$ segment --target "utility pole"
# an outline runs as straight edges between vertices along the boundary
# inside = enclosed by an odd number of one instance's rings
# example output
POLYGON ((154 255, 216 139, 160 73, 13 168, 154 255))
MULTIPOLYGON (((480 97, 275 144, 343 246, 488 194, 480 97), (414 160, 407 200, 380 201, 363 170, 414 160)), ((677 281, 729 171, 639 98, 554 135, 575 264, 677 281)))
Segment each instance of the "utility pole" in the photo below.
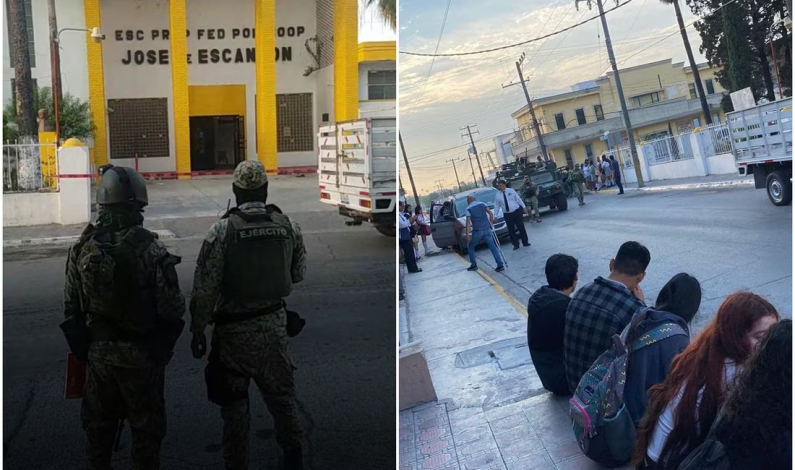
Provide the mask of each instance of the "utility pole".
POLYGON ((413 178, 410 168, 408 158, 407 160, 405 149, 402 140, 402 136, 399 132, 399 141, 406 168, 409 178, 414 197, 415 201, 415 205, 420 205, 419 197, 413 178))
MULTIPOLYGON (((51 54, 51 64, 55 70, 51 70, 52 76, 52 81, 53 99, 56 100, 55 103, 63 103, 63 96, 61 84, 60 55, 58 40, 58 33, 56 9, 55 4, 55 0, 47 0, 47 4, 49 27, 51 54)), ((58 112, 58 108, 56 105, 55 112, 58 112)))
MULTIPOLYGON (((604 10, 602 4, 602 0, 595 0, 597 5, 605 37, 605 42, 609 59, 614 75, 618 95, 622 111, 625 126, 630 145, 630 149, 639 189, 645 186, 635 143, 632 127, 621 83, 618 69, 613 50, 604 10)), ((589 9, 592 1, 588 0, 589 9)), ((577 6, 577 0, 575 0, 575 6, 577 6)))
POLYGON ((443 198, 444 196, 445 198, 444 189, 444 180, 436 180, 435 182, 439 192, 443 198))
POLYGON ((544 160, 549 162, 549 158, 547 152, 534 110, 531 98, 530 98, 523 75, 521 66, 525 58, 525 54, 523 52, 519 59, 515 64, 520 80, 520 81, 527 103, 531 117, 533 128, 539 143, 544 160))
POLYGON ((458 177, 456 165, 455 166, 456 160, 454 159, 449 159, 451 160, 446 160, 446 164, 452 162, 453 165, 456 178, 460 193, 461 192, 463 192, 460 181, 459 177, 458 177))
POLYGON ((472 174, 474 184, 477 189, 478 185, 474 170, 473 163, 472 165, 471 153, 468 152, 467 154, 469 161, 471 169, 471 176, 472 174))
MULTIPOLYGON (((470 150, 475 156, 477 162, 484 187, 487 186, 484 175, 483 174, 481 165, 475 144, 472 135, 471 125, 467 125, 466 128, 468 136, 470 140, 471 146, 470 150)), ((460 128, 460 130, 464 131, 464 128, 460 128)), ((478 133, 477 129, 475 132, 478 133)))

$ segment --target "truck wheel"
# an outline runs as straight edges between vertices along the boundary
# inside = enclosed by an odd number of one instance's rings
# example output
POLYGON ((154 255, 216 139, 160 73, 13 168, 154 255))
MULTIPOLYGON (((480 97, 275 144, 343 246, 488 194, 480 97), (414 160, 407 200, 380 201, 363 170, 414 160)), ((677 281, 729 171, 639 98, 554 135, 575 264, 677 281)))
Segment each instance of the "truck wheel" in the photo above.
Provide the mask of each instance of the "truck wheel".
POLYGON ((468 255, 468 244, 464 235, 460 235, 459 238, 458 245, 459 253, 462 255, 468 255))
POLYGON ((559 212, 562 212, 567 210, 568 201, 564 193, 559 193, 554 197, 555 203, 559 212))
POLYGON ((766 187, 769 199, 775 206, 784 206, 790 204, 792 199, 792 184, 782 171, 778 170, 768 174, 766 181, 766 187))
POLYGON ((375 229, 380 233, 386 236, 391 237, 395 237, 396 235, 396 227, 393 225, 388 225, 376 224, 375 229))

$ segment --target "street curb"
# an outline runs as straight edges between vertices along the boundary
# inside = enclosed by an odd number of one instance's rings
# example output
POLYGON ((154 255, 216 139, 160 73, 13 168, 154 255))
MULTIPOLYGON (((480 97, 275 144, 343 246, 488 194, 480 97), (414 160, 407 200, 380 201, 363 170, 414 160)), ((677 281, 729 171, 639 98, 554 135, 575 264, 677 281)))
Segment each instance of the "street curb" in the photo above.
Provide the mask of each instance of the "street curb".
MULTIPOLYGON (((39 238, 3 240, 3 248, 12 248, 34 246, 55 246, 72 244, 76 242, 80 239, 80 236, 67 236, 63 237, 49 237, 39 238)), ((169 230, 153 230, 152 232, 156 233, 160 240, 165 240, 177 238, 175 234, 169 230)))
MULTIPOLYGON (((519 313, 526 318, 528 317, 526 308, 517 300, 511 296, 495 281, 491 277, 484 273, 482 269, 477 269, 476 273, 480 275, 484 280, 488 282, 495 291, 502 297, 519 313)), ((455 255, 461 263, 468 266, 470 263, 457 253, 455 255)))
POLYGON ((711 182, 703 183, 698 183, 662 186, 658 186, 639 188, 635 188, 625 187, 625 192, 630 191, 652 191, 675 190, 714 188, 731 186, 754 185, 754 180, 734 180, 732 181, 711 182))

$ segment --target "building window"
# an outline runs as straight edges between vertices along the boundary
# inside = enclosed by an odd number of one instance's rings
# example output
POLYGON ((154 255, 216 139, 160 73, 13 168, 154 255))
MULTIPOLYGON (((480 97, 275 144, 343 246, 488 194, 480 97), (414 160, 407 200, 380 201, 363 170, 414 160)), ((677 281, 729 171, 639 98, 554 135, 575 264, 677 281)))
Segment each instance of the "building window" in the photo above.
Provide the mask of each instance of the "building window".
POLYGON ((715 92, 713 81, 712 79, 706 79, 705 82, 706 94, 711 95, 709 94, 714 94, 715 92))
POLYGON ((570 149, 564 149, 564 153, 567 167, 572 168, 574 166, 572 154, 570 149))
POLYGON ((701 118, 697 117, 693 119, 693 127, 695 128, 700 127, 700 119, 701 118))
MULTIPOLYGON (((34 34, 31 0, 24 0, 24 5, 25 13, 30 65, 32 68, 36 68, 34 34)), ((11 31, 9 14, 10 10, 9 5, 9 0, 6 0, 6 15, 8 35, 8 48, 10 60, 10 67, 13 68, 15 67, 13 50, 12 45, 11 31)))
POLYGON ((594 156, 591 144, 584 144, 584 146, 587 160, 588 159, 592 159, 594 156))
POLYGON ((635 108, 641 107, 649 105, 656 103, 660 101, 659 92, 650 93, 638 96, 632 98, 632 103, 635 108))
MULTIPOLYGON (((11 100, 12 102, 16 102, 16 83, 15 79, 10 79, 11 91, 11 100)), ((37 79, 31 79, 32 84, 32 88, 34 96, 34 100, 36 99, 35 97, 38 92, 38 90, 37 79)))
POLYGON ((555 118, 557 129, 560 130, 565 129, 565 123, 564 118, 562 113, 557 113, 556 115, 555 113, 555 118))
POLYGON ((298 94, 277 94, 277 152, 291 152, 310 151, 314 150, 315 129, 313 123, 312 93, 302 93, 298 94))
POLYGON ((120 159, 169 157, 169 144, 168 98, 146 98, 144 99, 111 99, 107 101, 108 113, 108 124, 111 159, 120 159))
POLYGON ((712 114, 712 120, 713 124, 718 124, 720 123, 720 119, 718 114, 712 114))
POLYGON ((690 83, 689 86, 689 91, 690 99, 696 99, 698 98, 697 94, 697 90, 694 83, 690 83))
POLYGON ((578 122, 578 125, 582 125, 586 124, 586 120, 585 116, 584 109, 580 108, 575 110, 576 117, 578 122))
POLYGON ((396 70, 386 70, 384 71, 368 71, 368 100, 396 100, 396 70))
POLYGON ((598 121, 604 120, 604 115, 602 107, 602 105, 594 105, 594 111, 596 118, 597 122, 598 121))

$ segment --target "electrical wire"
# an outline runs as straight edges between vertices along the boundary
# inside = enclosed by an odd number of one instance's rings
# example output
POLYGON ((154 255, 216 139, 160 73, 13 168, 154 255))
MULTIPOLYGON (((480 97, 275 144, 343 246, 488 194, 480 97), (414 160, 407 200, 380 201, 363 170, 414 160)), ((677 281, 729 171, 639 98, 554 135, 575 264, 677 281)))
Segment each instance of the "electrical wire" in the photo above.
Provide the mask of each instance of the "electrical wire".
POLYGON ((634 0, 627 0, 627 1, 607 10, 602 14, 597 15, 586 20, 575 24, 566 28, 532 39, 509 45, 482 50, 457 53, 440 53, 434 52, 433 54, 405 51, 400 51, 400 54, 430 57, 445 57, 464 56, 489 53, 516 47, 539 41, 565 32, 597 19, 606 14, 630 4, 634 0))

